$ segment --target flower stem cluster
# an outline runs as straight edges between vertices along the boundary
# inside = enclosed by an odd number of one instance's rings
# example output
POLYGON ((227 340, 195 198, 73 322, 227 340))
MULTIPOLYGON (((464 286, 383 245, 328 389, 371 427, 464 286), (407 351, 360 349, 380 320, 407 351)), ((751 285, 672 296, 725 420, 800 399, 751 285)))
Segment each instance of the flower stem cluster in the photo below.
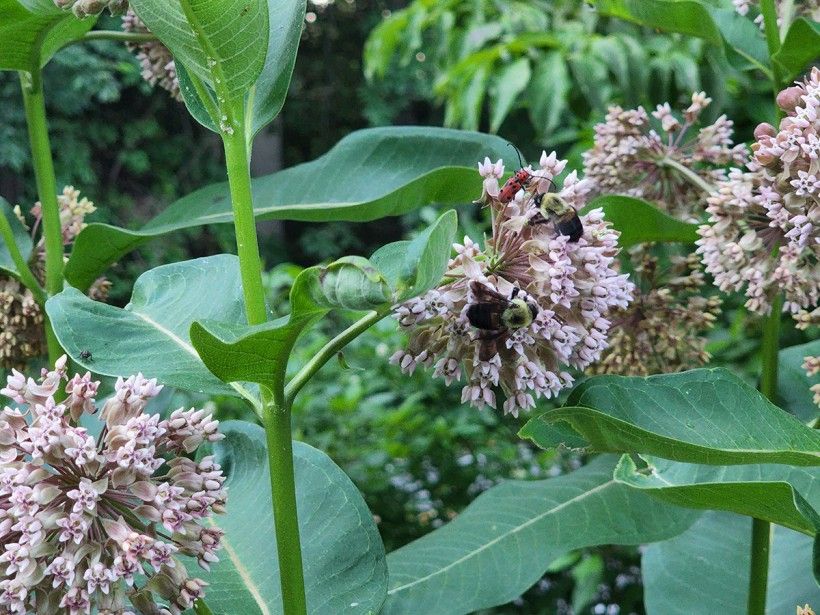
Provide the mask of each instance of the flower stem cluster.
POLYGON ((59 8, 72 11, 76 17, 82 19, 91 16, 99 15, 107 8, 112 15, 120 15, 124 14, 128 7, 128 0, 53 0, 55 5, 59 8))
MULTIPOLYGON (((534 196, 549 189, 555 176, 562 172, 567 162, 543 153, 539 171, 527 168, 532 180, 508 203, 500 202, 498 180, 504 175, 503 161, 479 163, 479 171, 484 179, 481 202, 491 207, 492 231, 483 248, 466 236, 463 244, 455 244, 456 256, 450 261, 443 285, 394 309, 401 326, 410 334, 407 349, 396 352, 390 360, 409 374, 422 364, 448 384, 466 379, 461 399, 478 408, 495 407, 497 388, 507 397, 502 409, 516 417, 519 411, 533 408, 539 396, 552 397, 574 381, 569 368, 583 369, 599 358, 606 345, 612 308, 625 308, 631 298, 632 284, 616 271, 617 233, 604 221, 601 209, 580 216, 583 232, 576 242, 559 232, 556 220, 544 216, 534 202, 534 196), (496 330, 481 329, 467 317, 471 307, 485 300, 476 291, 487 288, 499 299, 480 308, 493 313, 499 324, 496 330), (513 325, 508 310, 513 298, 526 304, 524 321, 513 325)), ((586 202, 589 185, 572 172, 565 179, 559 195, 574 210, 586 202)))
POLYGON ((65 355, 50 372, 44 369, 38 381, 14 370, 0 393, 17 403, 17 408, 5 407, 0 414, 0 614, 85 615, 91 613, 182 613, 202 594, 205 583, 189 576, 178 555, 194 556, 205 569, 216 560, 222 531, 204 523, 212 513, 223 513, 226 500, 222 471, 210 456, 196 462, 188 458, 203 442, 219 440, 218 423, 202 411, 178 409, 165 419, 144 412, 147 403, 163 388, 140 374, 116 381, 115 394, 102 407, 103 430, 97 438, 76 422, 82 415, 95 413, 98 385, 88 373, 67 378, 65 355), (62 387, 67 397, 59 403, 54 399, 62 387))
POLYGON ((808 78, 778 94, 777 102, 786 114, 777 129, 768 124, 761 124, 755 131, 756 141, 752 146, 754 157, 744 172, 734 168, 727 179, 719 183, 717 192, 708 198, 709 224, 699 227, 698 250, 709 273, 714 276, 716 284, 724 291, 746 291, 748 309, 763 314, 768 313, 775 295, 782 292, 785 296, 784 310, 791 312, 803 328, 815 321, 820 293, 820 69, 814 68, 808 78))
MULTIPOLYGON (((167 47, 159 40, 137 43, 128 43, 127 48, 134 53, 141 66, 141 77, 151 85, 156 85, 168 91, 175 100, 181 101, 182 99, 173 56, 167 47)), ((126 32, 144 34, 151 33, 143 21, 129 8, 122 20, 122 29, 126 32)))
POLYGON ((649 245, 640 245, 630 250, 637 288, 634 301, 627 308, 616 311, 612 316, 613 328, 609 346, 598 363, 591 368, 592 372, 643 376, 659 373, 670 373, 697 367, 709 361, 704 334, 712 328, 720 311, 720 300, 718 296, 704 297, 701 292, 706 282, 697 254, 670 257, 668 264, 661 265, 658 258, 651 253, 649 245))
POLYGON ((712 101, 701 91, 692 95, 691 104, 678 116, 674 115, 669 104, 659 105, 652 113, 653 121, 643 107, 626 111, 618 106, 610 107, 604 122, 596 125, 593 149, 584 153, 584 176, 592 182, 594 194, 625 194, 654 202, 676 217, 687 220, 696 220, 700 218, 704 196, 714 182, 725 177, 724 167, 730 164, 744 164, 748 156, 743 145, 732 146, 733 123, 723 115, 710 125, 701 127, 696 134, 692 134, 702 112, 712 101))
MULTIPOLYGON (((46 345, 43 325, 44 321, 43 313, 30 290, 14 278, 0 275, 0 368, 22 368, 28 360, 46 353, 46 345)), ((65 246, 71 245, 79 233, 85 226, 85 216, 96 211, 93 202, 80 196, 80 192, 72 186, 66 186, 58 197, 63 242, 65 246)), ((35 277, 42 284, 45 277, 45 241, 40 237, 39 241, 34 241, 35 247, 31 255, 29 265, 35 277)), ((104 301, 107 297, 111 282, 101 277, 90 287, 89 294, 93 299, 104 301)), ((33 220, 31 231, 33 241, 42 223, 41 205, 38 201, 31 209, 33 220)), ((25 225, 25 219, 19 207, 14 208, 21 223, 25 225)))

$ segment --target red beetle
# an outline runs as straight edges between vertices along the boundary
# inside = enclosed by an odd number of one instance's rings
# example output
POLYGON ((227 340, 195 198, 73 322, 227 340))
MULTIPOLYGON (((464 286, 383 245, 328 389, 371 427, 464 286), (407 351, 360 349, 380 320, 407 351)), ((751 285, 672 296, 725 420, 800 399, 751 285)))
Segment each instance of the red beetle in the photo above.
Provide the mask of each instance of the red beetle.
POLYGON ((532 174, 522 167, 511 177, 507 180, 500 190, 498 198, 499 202, 505 204, 510 202, 520 190, 525 189, 533 178, 532 174))

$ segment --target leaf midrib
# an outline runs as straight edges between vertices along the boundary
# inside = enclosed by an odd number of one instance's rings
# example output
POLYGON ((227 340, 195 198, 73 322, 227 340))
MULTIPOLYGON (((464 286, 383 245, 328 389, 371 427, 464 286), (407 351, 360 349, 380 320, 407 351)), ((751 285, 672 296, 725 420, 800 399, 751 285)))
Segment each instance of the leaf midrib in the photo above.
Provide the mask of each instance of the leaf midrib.
POLYGON ((423 577, 401 586, 388 590, 388 596, 417 585, 445 572, 471 558, 501 541, 511 536, 548 516, 561 510, 566 507, 606 488, 617 483, 616 479, 612 479, 559 504, 552 508, 530 519, 511 530, 498 536, 475 550, 469 552, 463 556, 447 565, 423 577))

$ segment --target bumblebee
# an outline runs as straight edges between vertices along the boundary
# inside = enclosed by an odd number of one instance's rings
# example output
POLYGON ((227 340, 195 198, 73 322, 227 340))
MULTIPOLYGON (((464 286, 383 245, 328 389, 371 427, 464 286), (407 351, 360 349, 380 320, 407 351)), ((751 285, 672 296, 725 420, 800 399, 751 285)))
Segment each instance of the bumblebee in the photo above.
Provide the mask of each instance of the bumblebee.
POLYGON ((506 297, 481 283, 473 281, 470 286, 476 302, 470 304, 467 309, 466 315, 471 325, 483 331, 493 333, 497 337, 510 330, 514 330, 526 327, 532 323, 540 310, 534 301, 520 297, 521 291, 518 287, 514 288, 510 296, 506 297))
POLYGON ((539 210, 539 214, 532 220, 531 224, 553 223, 558 233, 569 237, 569 241, 574 243, 578 241, 583 233, 583 225, 575 209, 556 193, 539 193, 532 199, 539 210))

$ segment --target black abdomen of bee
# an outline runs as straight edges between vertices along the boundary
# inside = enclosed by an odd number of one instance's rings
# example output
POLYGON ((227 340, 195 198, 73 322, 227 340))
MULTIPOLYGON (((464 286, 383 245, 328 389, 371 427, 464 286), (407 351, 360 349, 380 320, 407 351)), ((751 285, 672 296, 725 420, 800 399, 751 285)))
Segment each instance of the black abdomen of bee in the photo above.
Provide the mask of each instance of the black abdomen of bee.
POLYGON ((557 231, 561 234, 569 237, 569 241, 574 243, 579 240, 583 233, 583 225, 580 219, 576 214, 570 219, 557 223, 557 231))
POLYGON ((491 303, 486 302, 470 304, 467 309, 466 315, 471 325, 479 329, 488 330, 495 330, 499 329, 501 325, 499 311, 497 306, 491 303))

